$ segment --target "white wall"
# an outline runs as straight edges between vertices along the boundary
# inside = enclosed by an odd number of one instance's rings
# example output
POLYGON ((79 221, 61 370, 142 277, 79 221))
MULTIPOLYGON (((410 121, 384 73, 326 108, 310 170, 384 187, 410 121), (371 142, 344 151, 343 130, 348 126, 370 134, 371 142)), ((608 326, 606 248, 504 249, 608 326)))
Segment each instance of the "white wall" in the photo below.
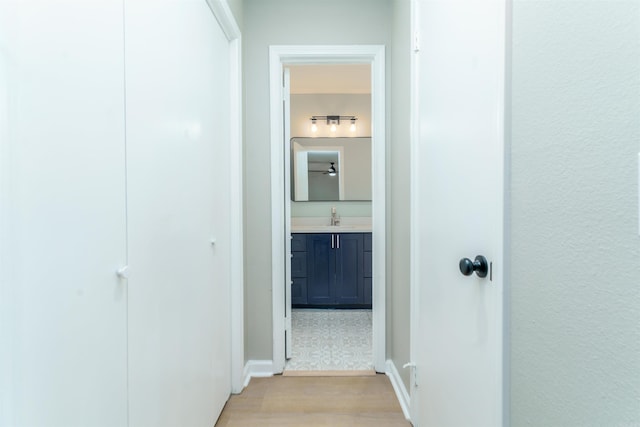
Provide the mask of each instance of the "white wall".
POLYGON ((244 4, 244 36, 245 155, 245 291, 246 359, 272 359, 272 341, 271 282, 267 279, 271 277, 270 176, 269 82, 268 45, 319 44, 389 44, 390 39, 388 15, 389 9, 387 0, 357 0, 346 2, 339 0, 325 1, 320 5, 310 0, 283 0, 267 2, 263 0, 247 0, 244 4))
POLYGON ((513 6, 513 74, 511 163, 512 266, 511 277, 511 424, 515 426, 640 426, 640 239, 638 227, 638 153, 640 149, 640 4, 636 1, 580 1, 550 2, 517 0, 513 6))

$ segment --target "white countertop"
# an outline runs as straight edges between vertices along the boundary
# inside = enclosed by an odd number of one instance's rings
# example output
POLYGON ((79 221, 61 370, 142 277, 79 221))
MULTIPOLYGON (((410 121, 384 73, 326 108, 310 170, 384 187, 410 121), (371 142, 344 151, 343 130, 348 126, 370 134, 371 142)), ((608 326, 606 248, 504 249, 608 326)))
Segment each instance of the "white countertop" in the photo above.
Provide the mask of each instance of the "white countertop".
POLYGON ((292 218, 291 232, 296 233, 359 233, 372 231, 371 217, 346 217, 340 218, 340 225, 334 226, 330 225, 330 217, 300 217, 296 218, 292 218))
POLYGON ((372 230, 371 225, 341 225, 337 226, 323 225, 299 225, 290 227, 293 233, 350 233, 348 232, 354 233, 371 232, 372 230))

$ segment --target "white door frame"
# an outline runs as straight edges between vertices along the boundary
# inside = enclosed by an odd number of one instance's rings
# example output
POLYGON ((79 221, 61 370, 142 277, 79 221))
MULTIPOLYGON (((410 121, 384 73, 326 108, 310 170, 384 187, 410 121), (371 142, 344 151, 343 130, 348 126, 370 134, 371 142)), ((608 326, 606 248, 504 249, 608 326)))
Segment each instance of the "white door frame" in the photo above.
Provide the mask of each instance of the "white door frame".
POLYGON ((242 141, 242 81, 241 52, 241 32, 226 1, 222 0, 206 0, 207 3, 229 42, 230 67, 229 71, 230 85, 230 107, 231 123, 229 165, 230 169, 228 186, 230 197, 230 280, 229 284, 230 288, 231 367, 216 367, 220 369, 231 369, 231 379, 230 390, 234 393, 242 392, 244 380, 244 275, 243 244, 243 164, 242 141))
POLYGON ((370 63, 372 72, 372 224, 373 250, 373 347, 374 367, 377 372, 385 372, 386 286, 386 232, 386 139, 385 116, 385 47, 381 45, 352 45, 318 46, 270 46, 270 102, 271 158, 272 269, 273 325, 273 371, 278 374, 284 370, 285 360, 285 298, 284 294, 285 272, 285 196, 285 178, 284 171, 288 169, 283 154, 283 141, 282 74, 283 64, 295 64, 370 63))

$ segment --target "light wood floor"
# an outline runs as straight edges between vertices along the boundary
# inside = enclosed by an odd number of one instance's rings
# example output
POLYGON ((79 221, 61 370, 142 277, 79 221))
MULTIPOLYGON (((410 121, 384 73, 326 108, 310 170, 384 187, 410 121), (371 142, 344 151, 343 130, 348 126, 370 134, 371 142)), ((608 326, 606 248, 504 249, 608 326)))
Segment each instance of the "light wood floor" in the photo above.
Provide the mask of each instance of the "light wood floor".
POLYGON ((411 425, 404 417, 388 377, 379 374, 371 376, 329 377, 276 376, 268 378, 253 378, 247 388, 239 395, 232 396, 226 405, 215 427, 232 426, 351 426, 383 427, 406 426, 411 425))

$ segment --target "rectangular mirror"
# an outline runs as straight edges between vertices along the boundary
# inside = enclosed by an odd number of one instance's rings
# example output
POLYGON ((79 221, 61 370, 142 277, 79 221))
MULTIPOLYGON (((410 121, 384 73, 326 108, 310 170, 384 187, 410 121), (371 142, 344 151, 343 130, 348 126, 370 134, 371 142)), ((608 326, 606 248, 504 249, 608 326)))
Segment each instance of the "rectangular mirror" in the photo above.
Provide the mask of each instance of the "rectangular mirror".
POLYGON ((371 137, 361 138, 340 137, 332 138, 312 138, 296 137, 291 139, 291 189, 293 201, 370 201, 372 196, 372 178, 371 137))

